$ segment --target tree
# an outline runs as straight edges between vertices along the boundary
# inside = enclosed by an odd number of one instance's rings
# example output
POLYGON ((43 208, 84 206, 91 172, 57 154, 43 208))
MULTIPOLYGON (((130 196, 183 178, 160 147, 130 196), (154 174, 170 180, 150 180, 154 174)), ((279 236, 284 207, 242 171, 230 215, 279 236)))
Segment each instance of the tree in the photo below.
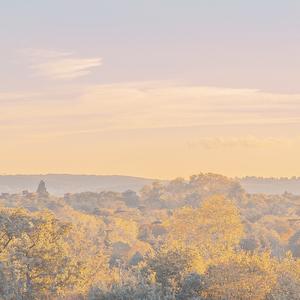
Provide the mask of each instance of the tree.
POLYGON ((277 281, 275 286, 267 297, 267 300, 298 300, 300 293, 300 260, 293 258, 291 253, 287 253, 285 257, 280 261, 278 262, 276 267, 277 281))
POLYGON ((205 274, 204 282, 206 287, 203 296, 213 300, 225 299, 236 300, 264 300, 274 287, 276 283, 275 263, 267 253, 262 255, 244 253, 240 252, 235 254, 225 262, 210 266, 205 274))
POLYGON ((37 190, 37 194, 41 197, 47 197, 49 194, 46 188, 46 185, 44 181, 42 180, 41 180, 38 186, 37 190))
POLYGON ((80 263, 72 258, 69 254, 69 246, 65 240, 70 229, 70 224, 59 222, 51 213, 45 212, 30 214, 23 209, 6 209, 2 208, 0 212, 1 258, 1 262, 0 271, 2 279, 0 290, 4 292, 3 299, 40 299, 45 296, 56 295, 63 294, 77 283, 80 278, 80 263))
POLYGON ((163 291, 167 292, 171 291, 175 294, 179 294, 181 290, 184 280, 189 274, 194 273, 203 273, 204 269, 204 263, 202 258, 196 250, 192 248, 179 246, 171 249, 165 246, 158 250, 155 254, 147 259, 145 268, 149 274, 155 278, 155 282, 161 285, 163 291))
POLYGON ((231 201, 222 196, 214 196, 205 200, 200 208, 194 209, 190 207, 186 207, 178 209, 171 218, 167 220, 166 225, 169 231, 167 241, 170 244, 180 242, 186 245, 196 247, 204 258, 208 260, 220 257, 233 250, 235 246, 237 246, 243 234, 243 227, 238 210, 231 201))

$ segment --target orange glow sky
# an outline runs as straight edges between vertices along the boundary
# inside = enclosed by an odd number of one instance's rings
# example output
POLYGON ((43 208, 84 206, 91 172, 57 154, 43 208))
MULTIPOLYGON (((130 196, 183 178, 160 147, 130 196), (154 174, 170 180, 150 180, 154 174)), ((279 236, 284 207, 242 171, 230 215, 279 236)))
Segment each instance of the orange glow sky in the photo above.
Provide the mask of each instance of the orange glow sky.
POLYGON ((254 1, 237 5, 235 0, 224 3, 209 1, 90 1, 88 6, 86 1, 57 0, 44 2, 29 0, 26 4, 9 1, 1 8, 0 19, 3 24, 0 28, 1 45, 0 54, 0 139, 0 174, 66 173, 83 174, 115 174, 163 178, 186 176, 200 172, 214 172, 232 176, 256 175, 261 176, 300 176, 300 79, 299 41, 300 5, 295 1, 285 1, 281 3, 254 1))

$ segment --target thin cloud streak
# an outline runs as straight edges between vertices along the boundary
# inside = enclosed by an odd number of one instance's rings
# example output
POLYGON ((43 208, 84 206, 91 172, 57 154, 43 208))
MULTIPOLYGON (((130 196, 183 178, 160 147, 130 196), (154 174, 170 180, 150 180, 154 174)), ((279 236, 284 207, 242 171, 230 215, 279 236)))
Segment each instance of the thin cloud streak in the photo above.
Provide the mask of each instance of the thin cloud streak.
POLYGON ((253 90, 218 88, 159 81, 160 82, 140 82, 118 83, 106 85, 59 84, 55 91, 48 87, 37 88, 34 92, 38 95, 31 99, 19 97, 23 94, 20 90, 16 100, 7 101, 1 106, 0 125, 0 134, 4 142, 1 149, 3 166, 9 173, 20 169, 20 148, 22 153, 23 170, 32 170, 32 165, 36 166, 36 171, 57 169, 62 171, 75 172, 79 170, 97 174, 101 165, 101 173, 125 173, 168 177, 175 174, 187 175, 201 170, 205 170, 233 175, 241 175, 253 173, 265 175, 271 174, 292 175, 299 172, 299 167, 296 163, 300 147, 299 129, 300 125, 300 95, 276 94, 253 90), (78 158, 85 156, 84 162, 78 158), (7 163, 8 159, 15 164, 7 163), (278 157, 286 157, 283 161, 278 157), (120 167, 120 161, 125 163, 120 167))
POLYGON ((189 148, 201 148, 209 150, 213 150, 225 148, 230 148, 228 149, 237 148, 261 148, 265 149, 267 147, 279 147, 281 146, 288 147, 292 146, 295 142, 299 142, 300 141, 299 137, 293 139, 289 138, 260 137, 251 136, 233 137, 224 137, 210 137, 200 138, 196 140, 190 141, 187 144, 189 148))
POLYGON ((54 93, 47 90, 35 92, 41 96, 34 96, 30 102, 20 99, 17 103, 7 104, 3 109, 3 113, 0 117, 0 121, 7 122, 25 123, 33 128, 29 135, 40 133, 41 128, 47 128, 46 135, 69 135, 118 130, 131 130, 153 128, 184 128, 202 126, 227 125, 253 125, 280 124, 300 124, 300 118, 296 112, 300 112, 300 95, 271 94, 256 90, 238 89, 228 89, 224 88, 183 85, 167 82, 136 82, 105 85, 75 86, 63 86, 54 93))
POLYGON ((102 57, 86 58, 77 57, 71 52, 66 52, 53 50, 35 49, 24 49, 21 53, 27 57, 30 61, 30 67, 33 71, 36 76, 40 76, 45 77, 49 79, 56 80, 69 80, 74 79, 88 75, 91 73, 93 68, 98 67, 102 65, 102 57))

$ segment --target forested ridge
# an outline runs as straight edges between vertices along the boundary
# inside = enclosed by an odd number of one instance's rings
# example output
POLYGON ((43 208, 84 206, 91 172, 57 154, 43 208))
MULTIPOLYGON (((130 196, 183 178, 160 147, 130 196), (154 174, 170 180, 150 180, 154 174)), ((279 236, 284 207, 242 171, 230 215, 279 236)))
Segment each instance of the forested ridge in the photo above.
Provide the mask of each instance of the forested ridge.
POLYGON ((45 183, 41 181, 36 192, 24 191, 18 194, 1 193, 0 200, 0 293, 2 300, 27 299, 86 299, 90 300, 137 299, 182 299, 221 299, 286 300, 300 299, 300 197, 289 193, 275 195, 247 193, 237 180, 214 174, 197 174, 186 180, 178 178, 168 182, 156 182, 145 186, 138 192, 130 190, 119 192, 107 191, 97 192, 67 193, 62 198, 49 194, 45 183))

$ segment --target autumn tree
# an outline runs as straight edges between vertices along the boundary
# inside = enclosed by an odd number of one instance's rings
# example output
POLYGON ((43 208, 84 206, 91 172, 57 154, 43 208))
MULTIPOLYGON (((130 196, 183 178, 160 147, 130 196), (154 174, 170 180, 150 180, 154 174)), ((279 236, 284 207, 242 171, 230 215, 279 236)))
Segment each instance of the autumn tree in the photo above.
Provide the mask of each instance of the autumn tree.
POLYGON ((241 221, 239 212, 235 205, 229 200, 222 196, 214 196, 205 200, 200 208, 195 209, 190 207, 179 208, 170 219, 166 221, 166 225, 169 231, 167 241, 169 245, 180 242, 185 245, 197 247, 199 251, 207 260, 219 257, 234 249, 238 244, 243 234, 243 226, 241 221))
POLYGON ((2 208, 0 212, 0 231, 1 237, 0 242, 1 260, 0 271, 2 280, 0 284, 0 289, 4 299, 40 299, 45 296, 54 295, 61 295, 76 285, 80 276, 81 266, 80 262, 72 258, 69 254, 69 246, 66 241, 66 237, 70 229, 70 225, 59 221, 50 213, 46 212, 41 212, 30 214, 22 209, 16 209, 2 208))
POLYGON ((267 253, 262 255, 254 254, 249 254, 241 252, 235 254, 225 262, 210 266, 205 274, 205 279, 204 279, 206 288, 203 295, 209 299, 214 300, 224 299, 237 300, 263 300, 272 290, 275 286, 276 282, 275 262, 270 257, 267 253))
POLYGON ((300 293, 300 260, 292 257, 291 253, 287 253, 284 258, 277 262, 276 266, 276 270, 277 278, 276 284, 270 293, 267 297, 267 300, 298 300, 300 293))

